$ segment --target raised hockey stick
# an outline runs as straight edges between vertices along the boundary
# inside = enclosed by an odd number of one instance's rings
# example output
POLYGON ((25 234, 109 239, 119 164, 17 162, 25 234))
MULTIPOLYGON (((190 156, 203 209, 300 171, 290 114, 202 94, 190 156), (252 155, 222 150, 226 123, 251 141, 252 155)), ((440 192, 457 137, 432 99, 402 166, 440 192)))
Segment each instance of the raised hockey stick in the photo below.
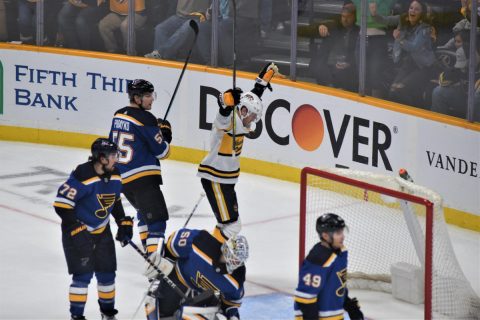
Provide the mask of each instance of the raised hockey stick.
POLYGON ((187 228, 186 227, 193 215, 201 201, 206 194, 203 191, 200 195, 200 197, 197 201, 191 212, 188 217, 185 223, 184 224, 183 228, 187 228))
POLYGON ((191 45, 184 64, 179 78, 178 80, 172 96, 171 98, 165 114, 162 120, 166 120, 167 117, 169 112, 172 105, 178 89, 184 74, 186 67, 188 64, 194 46, 196 42, 199 30, 198 25, 195 20, 189 20, 189 25, 192 29, 194 33, 194 39, 191 45))
MULTIPOLYGON (((236 1, 232 0, 233 6, 233 29, 232 33, 233 33, 232 37, 233 47, 233 84, 232 89, 236 89, 236 1)), ((233 107, 232 118, 232 157, 236 157, 236 132, 235 134, 236 128, 236 106, 233 107)))

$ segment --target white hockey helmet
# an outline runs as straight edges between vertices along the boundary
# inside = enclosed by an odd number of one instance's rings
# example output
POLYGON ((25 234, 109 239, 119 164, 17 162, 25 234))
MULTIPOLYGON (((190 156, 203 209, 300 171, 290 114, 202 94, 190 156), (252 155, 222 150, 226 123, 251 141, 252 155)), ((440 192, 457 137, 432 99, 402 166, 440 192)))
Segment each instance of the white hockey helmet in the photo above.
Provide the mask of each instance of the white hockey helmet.
POLYGON ((263 104, 260 98, 255 94, 251 92, 241 93, 240 103, 239 101, 238 107, 240 112, 240 116, 242 120, 252 114, 253 112, 256 116, 253 122, 257 122, 261 119, 263 110, 263 104))
POLYGON ((240 235, 236 235, 231 238, 223 243, 221 248, 223 255, 225 259, 227 271, 228 273, 232 273, 236 269, 244 264, 247 259, 249 255, 249 248, 247 240, 244 236, 240 235))

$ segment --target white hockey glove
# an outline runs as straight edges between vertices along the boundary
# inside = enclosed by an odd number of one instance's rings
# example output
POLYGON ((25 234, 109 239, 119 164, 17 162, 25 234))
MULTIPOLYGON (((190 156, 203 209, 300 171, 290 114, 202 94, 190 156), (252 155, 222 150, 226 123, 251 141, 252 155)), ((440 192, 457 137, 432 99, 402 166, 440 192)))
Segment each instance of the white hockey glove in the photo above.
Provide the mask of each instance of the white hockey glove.
MULTIPOLYGON (((149 261, 152 263, 146 262, 144 274, 147 278, 151 279, 152 278, 156 278, 159 273, 152 265, 152 264, 162 272, 166 275, 170 274, 174 266, 172 262, 167 259, 163 257, 164 239, 160 238, 157 248, 153 253, 148 256, 149 261)), ((148 241, 151 239, 147 239, 147 247, 149 246, 148 241)))

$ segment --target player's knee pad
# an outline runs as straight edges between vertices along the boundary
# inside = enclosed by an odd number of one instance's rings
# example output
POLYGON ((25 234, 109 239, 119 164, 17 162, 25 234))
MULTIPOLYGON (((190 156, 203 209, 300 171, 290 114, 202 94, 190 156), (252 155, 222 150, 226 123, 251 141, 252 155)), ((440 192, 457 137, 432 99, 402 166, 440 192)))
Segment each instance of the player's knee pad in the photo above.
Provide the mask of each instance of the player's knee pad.
POLYGON ((228 239, 236 235, 240 232, 241 228, 241 221, 239 216, 236 221, 229 223, 224 224, 220 223, 216 225, 220 230, 223 235, 228 239))

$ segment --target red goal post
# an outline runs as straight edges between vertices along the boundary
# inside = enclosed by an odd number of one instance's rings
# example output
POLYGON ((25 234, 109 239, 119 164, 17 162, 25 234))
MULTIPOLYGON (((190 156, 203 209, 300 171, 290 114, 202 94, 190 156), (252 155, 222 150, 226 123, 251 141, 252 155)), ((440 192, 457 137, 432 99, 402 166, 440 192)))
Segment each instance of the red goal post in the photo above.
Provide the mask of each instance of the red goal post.
MULTIPOLYGON (((364 190, 364 194, 369 191, 397 199, 403 200, 423 206, 425 210, 426 225, 425 230, 425 271, 424 275, 425 319, 432 319, 432 308, 431 304, 432 298, 432 256, 433 244, 432 240, 433 220, 433 203, 427 199, 395 190, 376 185, 337 174, 322 170, 306 167, 301 172, 300 214, 299 264, 301 264, 305 257, 307 248, 306 243, 307 228, 315 229, 314 219, 307 220, 307 208, 309 188, 321 188, 321 184, 309 184, 309 178, 313 177, 316 179, 326 181, 330 186, 325 185, 325 189, 332 189, 336 184, 340 193, 342 189, 353 187, 360 190, 364 190)), ((317 212, 317 217, 326 212, 317 212)))

